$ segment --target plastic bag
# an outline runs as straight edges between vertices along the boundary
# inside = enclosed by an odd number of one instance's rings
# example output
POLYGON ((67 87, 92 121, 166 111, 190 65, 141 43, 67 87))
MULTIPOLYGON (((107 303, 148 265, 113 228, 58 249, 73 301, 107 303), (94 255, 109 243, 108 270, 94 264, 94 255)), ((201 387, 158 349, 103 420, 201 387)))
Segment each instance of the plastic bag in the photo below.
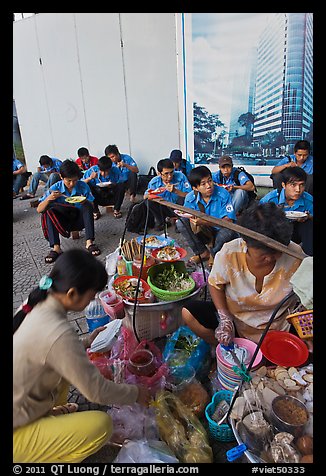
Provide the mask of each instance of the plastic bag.
POLYGON ((167 362, 174 352, 179 349, 181 350, 180 357, 182 352, 187 357, 183 364, 192 366, 196 372, 202 367, 206 357, 209 356, 210 345, 200 338, 187 326, 180 326, 167 340, 163 353, 163 360, 167 362))
POLYGON ((146 408, 137 403, 133 404, 133 405, 113 406, 106 411, 111 416, 113 424, 113 432, 110 441, 120 444, 124 442, 125 440, 158 439, 159 437, 155 416, 155 411, 151 408, 146 408))
POLYGON ((173 454, 165 443, 161 441, 151 440, 150 441, 144 440, 139 440, 135 441, 128 441, 124 443, 113 463, 178 463, 179 461, 173 454))
POLYGON ((195 415, 199 417, 204 416, 205 409, 209 402, 210 398, 205 388, 197 379, 193 379, 191 382, 186 384, 179 389, 174 392, 179 399, 189 408, 190 408, 195 415))
POLYGON ((154 396, 157 390, 164 388, 169 369, 167 365, 163 362, 162 353, 153 341, 142 340, 139 344, 131 330, 122 326, 120 333, 116 342, 111 350, 111 355, 109 361, 114 367, 114 362, 118 359, 124 362, 124 382, 132 384, 141 384, 147 387, 154 396), (141 376, 132 374, 127 367, 130 355, 137 349, 142 349, 146 348, 151 351, 154 357, 154 364, 156 368, 155 373, 150 376, 141 376))
POLYGON ((109 278, 108 282, 111 278, 111 277, 115 275, 117 265, 118 257, 120 254, 120 249, 118 246, 115 251, 106 256, 105 261, 105 268, 109 277, 109 278))
POLYGON ((99 370, 102 375, 106 378, 110 380, 112 380, 112 371, 111 366, 109 361, 110 353, 110 352, 101 353, 91 352, 90 349, 87 349, 86 352, 89 359, 99 370))
POLYGON ((186 407, 176 395, 167 391, 159 391, 156 395, 155 401, 153 403, 156 410, 156 419, 161 439, 166 442, 169 447, 180 461, 184 463, 209 463, 213 462, 213 456, 212 449, 209 444, 208 436, 205 429, 199 420, 190 409, 186 407))

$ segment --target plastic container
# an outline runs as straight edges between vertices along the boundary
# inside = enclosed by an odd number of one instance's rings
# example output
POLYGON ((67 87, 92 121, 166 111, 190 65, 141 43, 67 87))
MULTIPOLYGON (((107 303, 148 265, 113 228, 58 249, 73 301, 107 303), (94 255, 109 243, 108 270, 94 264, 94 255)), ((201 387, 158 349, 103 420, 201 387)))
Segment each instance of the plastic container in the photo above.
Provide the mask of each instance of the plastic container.
POLYGON ((85 314, 89 332, 91 332, 98 327, 106 325, 110 320, 110 318, 105 311, 103 307, 99 298, 95 298, 94 300, 89 303, 85 310, 85 314))
POLYGON ((298 335, 302 339, 313 339, 313 310, 308 310, 306 311, 299 312, 291 314, 286 318, 293 324, 298 335))
POLYGON ((124 305, 122 297, 118 295, 113 291, 105 290, 98 295, 104 310, 108 316, 112 319, 123 319, 125 315, 124 305))
POLYGON ((153 353, 149 350, 145 349, 139 349, 134 351, 130 357, 127 366, 128 370, 133 374, 139 376, 153 376, 156 370, 156 366, 155 366, 153 353))
MULTIPOLYGON (((145 257, 144 255, 144 262, 142 270, 141 277, 144 281, 147 281, 148 273, 149 268, 153 266, 155 263, 155 259, 151 256, 145 257)), ((132 275, 133 275, 138 277, 141 265, 141 255, 135 255, 132 264, 132 275)))
POLYGON ((232 398, 233 392, 226 390, 221 390, 215 393, 211 401, 207 406, 205 410, 205 415, 208 422, 209 428, 210 433, 213 438, 219 441, 229 442, 235 440, 235 437, 232 429, 229 425, 225 423, 219 425, 210 417, 213 415, 218 404, 223 400, 230 403, 232 398))
POLYGON ((191 285, 188 289, 174 292, 165 290, 159 288, 154 284, 156 275, 160 273, 166 268, 169 268, 173 266, 178 273, 184 273, 188 274, 184 261, 178 261, 173 263, 161 263, 153 266, 149 269, 147 281, 154 295, 160 299, 164 301, 173 301, 187 296, 192 293, 195 289, 196 285, 194 280, 189 276, 189 278, 191 285))

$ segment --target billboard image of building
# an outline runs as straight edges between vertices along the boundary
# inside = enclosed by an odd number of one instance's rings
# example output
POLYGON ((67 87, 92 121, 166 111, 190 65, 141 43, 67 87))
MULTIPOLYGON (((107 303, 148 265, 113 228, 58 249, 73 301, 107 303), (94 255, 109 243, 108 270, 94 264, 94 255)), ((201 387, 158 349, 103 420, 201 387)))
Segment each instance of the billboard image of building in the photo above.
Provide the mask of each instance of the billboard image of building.
POLYGON ((192 65, 193 71, 192 84, 194 135, 194 163, 216 163, 219 156, 226 153, 232 155, 236 162, 252 164, 272 164, 278 161, 280 156, 293 152, 293 146, 298 140, 307 139, 313 146, 313 13, 221 13, 192 13, 192 65))

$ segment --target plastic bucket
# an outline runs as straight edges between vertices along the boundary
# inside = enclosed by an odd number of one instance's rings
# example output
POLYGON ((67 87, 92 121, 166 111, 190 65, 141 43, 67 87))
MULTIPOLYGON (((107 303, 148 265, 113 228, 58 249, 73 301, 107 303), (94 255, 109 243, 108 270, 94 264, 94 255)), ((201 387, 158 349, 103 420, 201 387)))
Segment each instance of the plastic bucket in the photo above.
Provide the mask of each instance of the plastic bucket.
POLYGON ((89 331, 90 332, 91 332, 98 327, 106 325, 110 320, 110 317, 107 315, 99 317, 94 316, 96 317, 93 318, 91 317, 87 317, 86 319, 89 331))
POLYGON ((109 290, 105 290, 100 293, 99 296, 102 306, 107 315, 111 317, 111 319, 123 319, 125 315, 123 299, 113 291, 109 290))

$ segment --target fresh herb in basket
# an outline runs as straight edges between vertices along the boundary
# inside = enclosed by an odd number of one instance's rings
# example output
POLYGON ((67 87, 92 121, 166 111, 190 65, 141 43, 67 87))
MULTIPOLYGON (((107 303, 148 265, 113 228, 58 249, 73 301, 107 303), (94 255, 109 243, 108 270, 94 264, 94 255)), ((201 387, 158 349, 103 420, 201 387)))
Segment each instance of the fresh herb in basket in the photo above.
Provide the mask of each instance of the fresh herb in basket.
POLYGON ((170 268, 166 268, 153 279, 153 284, 160 289, 168 291, 173 292, 183 291, 188 289, 192 286, 192 282, 189 278, 188 273, 178 273, 173 264, 170 268))

